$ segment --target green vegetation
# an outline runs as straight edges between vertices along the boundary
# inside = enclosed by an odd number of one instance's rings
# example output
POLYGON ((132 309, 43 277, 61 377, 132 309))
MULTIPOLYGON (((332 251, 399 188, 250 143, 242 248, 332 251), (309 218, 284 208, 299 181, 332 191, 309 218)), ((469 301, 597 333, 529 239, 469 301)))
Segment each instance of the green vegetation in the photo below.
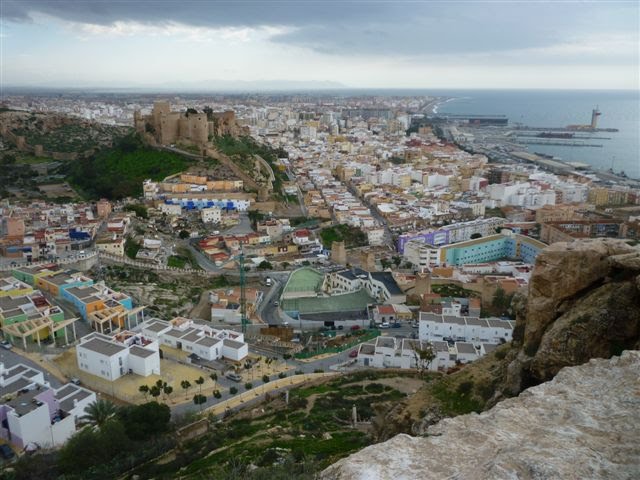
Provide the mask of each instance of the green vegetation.
POLYGON ((125 407, 118 409, 111 404, 109 415, 102 420, 99 428, 89 427, 79 430, 59 451, 47 451, 34 455, 24 455, 14 465, 15 470, 12 476, 0 475, 3 478, 51 480, 61 478, 68 480, 95 479, 106 480, 118 477, 132 467, 154 458, 175 445, 175 439, 170 434, 170 410, 168 406, 154 402, 125 407))
POLYGON ((124 206, 124 210, 127 211, 135 212, 136 216, 143 219, 148 219, 148 213, 147 209, 144 205, 138 204, 128 204, 124 206))
POLYGON ((495 217, 506 218, 504 213, 503 212, 500 208, 485 208, 485 218, 495 217))
POLYGON ((181 256, 175 255, 173 255, 168 258, 167 263, 168 267, 179 268, 184 268, 187 263, 187 258, 181 256))
POLYGON ((354 227, 344 224, 328 227, 321 230, 320 235, 323 244, 328 250, 334 241, 344 241, 346 248, 358 247, 367 245, 367 235, 358 227, 354 227))
POLYGON ((474 398, 471 392, 475 383, 471 381, 465 381, 459 384, 455 390, 449 389, 446 382, 442 381, 433 386, 432 391, 434 395, 441 403, 441 407, 444 413, 448 416, 453 416, 475 412, 477 413, 481 411, 483 406, 478 400, 474 398))
POLYGON ((130 196, 137 197, 142 193, 142 182, 146 179, 161 180, 168 176, 184 170, 189 162, 183 157, 174 153, 155 150, 143 145, 138 137, 130 135, 120 141, 117 146, 111 149, 102 151, 88 158, 81 159, 66 165, 67 172, 72 183, 91 198, 99 198, 118 199, 130 196))
POLYGON ((476 292, 469 290, 463 288, 463 287, 453 284, 443 284, 441 285, 432 285, 432 291, 445 297, 469 298, 479 296, 476 292))
POLYGON ((148 463, 133 470, 131 474, 144 478, 169 479, 179 477, 185 479, 223 479, 234 478, 272 480, 297 478, 312 479, 324 468, 339 459, 370 444, 373 440, 368 435, 351 427, 352 407, 356 406, 359 418, 366 420, 375 416, 373 405, 383 402, 391 404, 405 398, 405 394, 379 381, 380 378, 398 376, 392 372, 365 371, 343 376, 317 385, 291 389, 288 406, 281 395, 271 396, 247 418, 246 413, 232 414, 201 437, 182 445, 157 462, 148 463))
POLYGON ((244 169, 248 171, 253 171, 253 163, 252 156, 257 155, 264 159, 273 171, 275 178, 273 185, 274 191, 277 196, 281 197, 282 183, 288 180, 286 173, 280 169, 276 163, 278 158, 285 158, 289 156, 285 149, 275 149, 268 145, 256 142, 253 138, 245 136, 241 137, 234 137, 226 135, 214 137, 213 141, 218 151, 230 157, 244 169))
POLYGON ((69 123, 47 131, 42 131, 42 119, 37 117, 29 119, 29 124, 12 131, 17 135, 25 137, 28 144, 32 146, 42 145, 44 150, 56 152, 76 152, 80 153, 99 147, 123 136, 125 128, 98 124, 88 125, 82 122, 74 123, 69 123))
POLYGON ((125 241, 124 250, 125 248, 125 253, 129 258, 134 259, 135 259, 137 254, 141 247, 140 244, 139 244, 132 239, 128 237, 127 237, 125 241))

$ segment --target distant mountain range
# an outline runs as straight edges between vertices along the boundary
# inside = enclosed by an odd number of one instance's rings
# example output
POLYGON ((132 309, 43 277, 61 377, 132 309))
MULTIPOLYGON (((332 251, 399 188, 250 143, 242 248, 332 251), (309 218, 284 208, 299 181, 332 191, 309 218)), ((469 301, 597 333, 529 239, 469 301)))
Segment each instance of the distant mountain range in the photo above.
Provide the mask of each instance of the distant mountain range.
POLYGON ((4 86, 5 94, 12 91, 73 90, 111 91, 160 92, 168 91, 177 92, 251 92, 274 91, 293 91, 316 90, 341 89, 349 87, 339 82, 327 81, 261 80, 229 80, 214 79, 210 80, 175 82, 167 82, 156 84, 125 84, 119 85, 112 82, 100 82, 85 84, 80 83, 76 84, 63 83, 59 82, 50 83, 15 85, 4 86))

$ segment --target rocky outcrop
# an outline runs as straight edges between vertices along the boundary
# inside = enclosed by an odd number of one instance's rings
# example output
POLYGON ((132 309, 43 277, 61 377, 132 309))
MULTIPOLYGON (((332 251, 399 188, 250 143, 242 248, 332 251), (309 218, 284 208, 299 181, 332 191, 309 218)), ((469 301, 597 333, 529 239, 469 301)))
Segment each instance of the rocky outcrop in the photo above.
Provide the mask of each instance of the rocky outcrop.
POLYGON ((538 256, 532 277, 525 307, 517 316, 514 349, 510 355, 504 387, 504 394, 516 395, 525 388, 551 379, 562 367, 582 364, 592 358, 608 358, 624 349, 640 348, 640 251, 619 240, 586 240, 577 242, 552 244, 538 256))
POLYGON ((505 400, 487 412, 446 419, 427 429, 427 437, 414 437, 399 435, 386 442, 365 448, 329 467, 320 477, 326 480, 396 480, 453 478, 462 479, 633 479, 640 475, 640 375, 640 351, 626 351, 621 357, 593 360, 580 366, 565 368, 551 381, 529 389, 516 398, 505 400))

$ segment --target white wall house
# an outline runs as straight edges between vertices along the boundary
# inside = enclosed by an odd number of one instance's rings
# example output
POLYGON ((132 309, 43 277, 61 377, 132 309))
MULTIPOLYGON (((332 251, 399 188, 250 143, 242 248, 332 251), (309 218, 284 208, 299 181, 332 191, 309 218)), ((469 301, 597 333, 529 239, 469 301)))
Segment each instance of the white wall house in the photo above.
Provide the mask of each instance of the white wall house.
POLYGON ((160 374, 160 361, 158 343, 141 335, 125 331, 113 336, 104 335, 96 332, 81 338, 76 348, 76 355, 79 368, 88 373, 113 381, 129 373, 133 373, 143 376, 148 376, 152 374, 160 374))
POLYGON ((88 404, 96 400, 95 392, 70 384, 64 386, 57 390, 52 389, 44 379, 42 372, 22 364, 6 369, 0 363, 0 395, 3 399, 0 405, 0 437, 22 449, 30 444, 36 444, 44 448, 56 447, 62 444, 75 433, 77 421, 88 404))
POLYGON ((420 312, 419 329, 419 339, 427 341, 441 341, 446 338, 455 341, 472 342, 477 344, 481 343, 498 344, 512 340, 512 333, 516 323, 511 320, 505 320, 494 318, 461 317, 420 312))
POLYGON ((244 342, 244 334, 230 330, 213 328, 207 325, 198 324, 189 319, 177 317, 169 322, 154 318, 146 321, 140 325, 142 334, 156 340, 159 344, 182 350, 196 355, 205 360, 211 361, 224 358, 234 361, 240 361, 248 355, 248 345, 244 342))
POLYGON ((433 371, 444 370, 456 365, 456 348, 448 346, 447 342, 427 342, 409 339, 397 339, 393 337, 377 337, 374 343, 361 344, 358 350, 357 363, 363 367, 414 369, 418 367, 419 358, 416 354, 416 349, 423 349, 432 348, 436 356, 427 367, 433 371))

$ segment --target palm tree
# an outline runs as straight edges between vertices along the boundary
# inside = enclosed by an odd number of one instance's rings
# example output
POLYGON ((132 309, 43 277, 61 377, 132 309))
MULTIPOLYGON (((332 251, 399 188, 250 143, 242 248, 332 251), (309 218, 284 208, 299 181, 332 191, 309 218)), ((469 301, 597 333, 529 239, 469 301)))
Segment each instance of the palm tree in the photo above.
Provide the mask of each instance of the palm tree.
POLYGON ((187 398, 188 390, 191 386, 190 382, 188 380, 185 380, 181 381, 181 386, 185 391, 185 399, 187 398))
POLYGON ((214 372, 215 373, 211 373, 210 376, 211 380, 214 382, 214 391, 216 388, 218 378, 217 374, 214 372))
POLYGON ((199 378, 195 380, 195 382, 198 386, 199 384, 199 391, 201 394, 202 384, 204 383, 204 379, 201 375, 199 378))
POLYGON ((85 415, 80 418, 81 422, 89 424, 99 428, 108 420, 117 414, 117 407, 111 401, 100 399, 97 400, 88 405, 85 409, 85 415))
POLYGON ((150 390, 148 385, 140 385, 139 388, 139 392, 141 392, 144 396, 146 402, 147 396, 149 394, 149 390, 150 390))

